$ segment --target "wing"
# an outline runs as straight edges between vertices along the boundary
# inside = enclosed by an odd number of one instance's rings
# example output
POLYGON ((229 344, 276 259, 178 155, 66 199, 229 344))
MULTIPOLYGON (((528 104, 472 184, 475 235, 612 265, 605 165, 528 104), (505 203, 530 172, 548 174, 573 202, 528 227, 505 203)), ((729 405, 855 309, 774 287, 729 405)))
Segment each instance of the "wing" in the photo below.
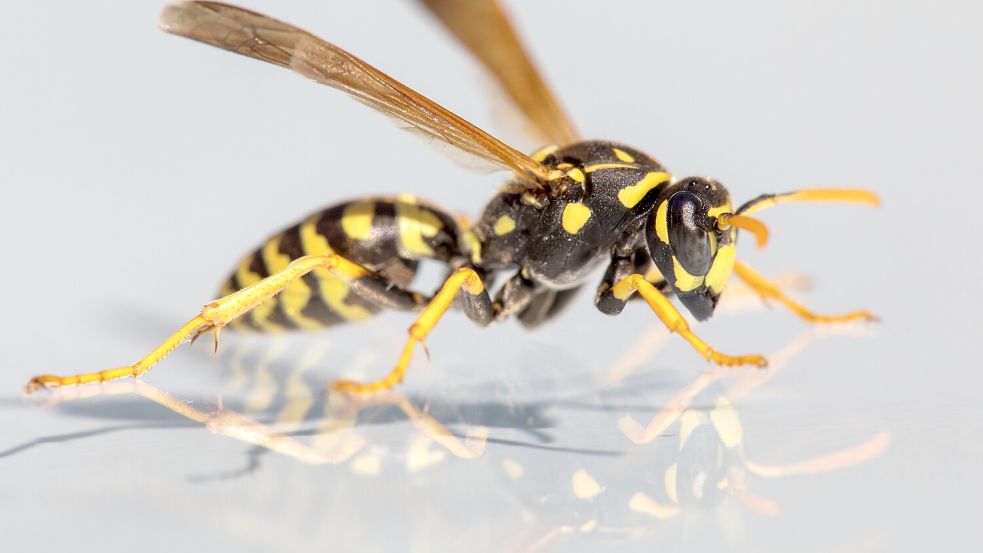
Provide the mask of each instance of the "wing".
POLYGON ((496 0, 421 0, 432 13, 494 74, 511 99, 547 142, 564 145, 579 141, 578 133, 560 105, 553 96, 524 49, 504 12, 496 0))
POLYGON ((550 169, 504 143, 349 53, 298 28, 251 11, 220 3, 204 2, 184 2, 167 6, 162 13, 160 23, 163 30, 290 69, 304 76, 344 92, 375 109, 404 122, 428 136, 514 172, 520 176, 528 187, 541 188, 548 182, 551 173, 550 169))

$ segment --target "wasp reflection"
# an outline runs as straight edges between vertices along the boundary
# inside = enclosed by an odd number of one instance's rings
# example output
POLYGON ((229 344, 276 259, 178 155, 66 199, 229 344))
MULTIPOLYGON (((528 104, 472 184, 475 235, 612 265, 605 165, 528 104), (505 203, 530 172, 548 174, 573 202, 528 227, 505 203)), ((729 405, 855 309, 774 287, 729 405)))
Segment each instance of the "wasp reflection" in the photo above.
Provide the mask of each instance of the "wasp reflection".
MULTIPOLYGON (((221 473, 194 476, 197 481, 245 477, 261 469, 263 456, 274 453, 308 464, 334 465, 365 477, 406 474, 426 475, 421 494, 407 492, 407 509, 424 520, 439 520, 449 508, 428 496, 434 485, 480 495, 482 500, 507 498, 512 507, 502 531, 509 535, 489 550, 534 550, 555 547, 571 535, 649 540, 688 526, 687 520, 707 514, 727 539, 740 539, 742 512, 774 517, 782 510, 778 502, 756 491, 760 480, 837 471, 878 457, 888 446, 889 434, 873 432, 845 438, 820 455, 797 455, 791 446, 762 434, 761 425, 745 423, 740 410, 805 347, 829 335, 860 335, 861 327, 840 326, 811 330, 774 355, 769 369, 716 369, 678 380, 679 371, 648 368, 668 335, 660 328, 644 333, 620 361, 594 372, 596 380, 587 392, 538 394, 535 399, 515 400, 511 394, 483 388, 485 401, 454 401, 437 392, 354 397, 324 392, 327 377, 320 368, 322 361, 334 363, 326 345, 308 340, 304 351, 295 342, 279 338, 229 342, 220 362, 226 372, 221 399, 211 404, 183 399, 140 380, 58 391, 48 401, 61 402, 97 395, 137 396, 176 413, 184 422, 250 445, 243 464, 221 473), (470 463, 496 481, 475 483, 472 471, 436 470, 453 462, 470 463), (751 452, 765 444, 778 448, 784 464, 760 462, 751 452)), ((760 305, 736 286, 720 309, 725 313, 760 305)), ((350 373, 373 363, 371 357, 356 358, 343 370, 350 373)), ((291 497, 307 489, 306 481, 291 497)))
MULTIPOLYGON (((310 376, 311 369, 324 359, 328 348, 323 344, 308 344, 307 351, 299 360, 286 358, 285 354, 296 350, 296 344, 285 338, 274 338, 260 343, 230 342, 221 364, 229 372, 218 401, 206 402, 183 399, 141 380, 136 380, 63 390, 51 395, 44 403, 56 404, 102 396, 137 396, 157 404, 193 423, 199 424, 214 433, 253 445, 244 468, 211 477, 195 477, 196 480, 240 476, 258 469, 260 456, 269 452, 285 455, 307 464, 347 464, 353 473, 376 475, 385 463, 395 460, 412 473, 440 462, 448 456, 465 459, 479 458, 485 450, 488 431, 485 426, 471 425, 453 432, 448 426, 461 427, 461 417, 456 405, 417 399, 395 392, 368 397, 354 397, 336 393, 324 393, 324 381, 310 376), (401 440, 375 439, 378 428, 388 424, 409 422, 413 431, 402 436, 401 440), (394 443, 402 443, 401 451, 392 451, 394 443), (235 402, 223 401, 222 397, 236 397, 235 402)), ((364 360, 357 360, 345 370, 356 370, 364 360)), ((536 418, 531 413, 512 413, 530 420, 536 418)), ((500 412, 493 423, 498 423, 510 413, 500 412)), ((115 408, 109 404, 103 410, 115 408)))
POLYGON ((520 452, 499 460, 502 479, 513 484, 512 488, 522 504, 540 524, 520 538, 514 547, 528 552, 551 547, 570 535, 644 539, 668 533, 673 519, 699 518, 699 531, 687 521, 677 527, 687 540, 694 533, 706 534, 707 519, 727 543, 741 541, 742 518, 735 504, 760 516, 775 517, 781 512, 778 502, 754 493, 754 479, 829 473, 874 459, 885 451, 891 439, 887 432, 874 432, 858 440, 844 439, 842 448, 783 464, 756 463, 746 450, 748 427, 743 423, 737 406, 786 367, 789 361, 810 344, 829 335, 863 335, 863 328, 845 326, 809 330, 782 350, 769 356, 770 369, 718 369, 704 372, 667 398, 649 404, 658 406, 644 423, 630 412, 645 411, 646 397, 657 394, 662 386, 647 386, 633 377, 639 366, 662 342, 658 331, 638 341, 637 347, 599 379, 606 385, 599 393, 597 405, 583 404, 581 408, 606 411, 614 420, 620 436, 635 445, 614 459, 569 458, 551 466, 525 462, 520 452))

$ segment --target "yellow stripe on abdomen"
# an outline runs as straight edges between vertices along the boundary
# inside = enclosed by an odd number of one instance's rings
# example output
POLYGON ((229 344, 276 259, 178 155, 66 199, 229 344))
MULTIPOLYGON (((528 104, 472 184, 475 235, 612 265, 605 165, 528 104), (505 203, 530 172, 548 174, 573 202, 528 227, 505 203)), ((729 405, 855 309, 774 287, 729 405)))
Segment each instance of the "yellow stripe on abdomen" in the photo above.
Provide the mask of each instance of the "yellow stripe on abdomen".
MULTIPOLYGON (((278 301, 274 298, 263 302, 250 311, 248 315, 257 327, 264 331, 273 332, 283 332, 285 328, 269 320, 270 316, 276 308, 278 301)), ((235 278, 240 289, 259 282, 264 278, 250 269, 257 254, 255 253, 243 259, 236 271, 235 278)))
MULTIPOLYGON (((292 282, 276 297, 284 314, 300 328, 308 330, 319 330, 324 326, 315 319, 305 316, 302 312, 307 306, 312 296, 312 292, 307 283, 302 278, 292 282)), ((261 253, 269 273, 272 274, 284 270, 292 260, 289 256, 280 252, 282 234, 267 242, 263 247, 261 253)))
MULTIPOLYGON (((321 268, 313 270, 318 282, 320 298, 333 312, 350 321, 361 321, 371 317, 372 313, 364 307, 359 305, 351 305, 345 302, 350 292, 348 284, 325 269, 321 268)), ((301 247, 306 255, 325 255, 335 253, 326 238, 317 231, 317 224, 321 217, 320 213, 307 219, 300 228, 301 247)))
POLYGON ((395 210, 400 242, 402 246, 411 257, 431 257, 434 253, 426 239, 435 237, 443 226, 441 220, 429 210, 419 206, 415 197, 410 195, 400 195, 395 204, 395 210))

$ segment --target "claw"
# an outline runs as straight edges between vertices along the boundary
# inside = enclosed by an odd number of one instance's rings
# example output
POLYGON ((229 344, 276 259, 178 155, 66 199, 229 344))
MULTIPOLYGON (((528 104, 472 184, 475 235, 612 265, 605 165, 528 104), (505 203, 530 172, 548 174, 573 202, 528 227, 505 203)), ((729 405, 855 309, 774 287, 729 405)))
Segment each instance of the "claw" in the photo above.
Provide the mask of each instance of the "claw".
POLYGON ((23 392, 29 395, 34 393, 42 389, 49 389, 47 385, 42 381, 42 377, 33 377, 23 388, 23 392))

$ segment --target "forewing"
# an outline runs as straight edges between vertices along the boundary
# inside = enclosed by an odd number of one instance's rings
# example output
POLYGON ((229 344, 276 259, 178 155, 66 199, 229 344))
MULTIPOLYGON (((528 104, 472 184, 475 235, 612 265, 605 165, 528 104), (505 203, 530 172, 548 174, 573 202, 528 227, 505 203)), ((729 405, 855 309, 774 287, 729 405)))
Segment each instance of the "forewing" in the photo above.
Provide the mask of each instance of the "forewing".
POLYGON ((580 140, 577 131, 535 67, 526 52, 507 17, 496 0, 420 0, 448 29, 463 44, 468 48, 499 81, 508 95, 532 125, 536 128, 544 142, 566 145, 580 140))
POLYGON ((161 27, 166 31, 290 69, 326 85, 343 91, 358 100, 413 127, 428 136, 514 172, 530 187, 541 187, 548 181, 549 169, 342 49, 296 27, 248 10, 215 2, 183 2, 167 6, 161 16, 161 27))

